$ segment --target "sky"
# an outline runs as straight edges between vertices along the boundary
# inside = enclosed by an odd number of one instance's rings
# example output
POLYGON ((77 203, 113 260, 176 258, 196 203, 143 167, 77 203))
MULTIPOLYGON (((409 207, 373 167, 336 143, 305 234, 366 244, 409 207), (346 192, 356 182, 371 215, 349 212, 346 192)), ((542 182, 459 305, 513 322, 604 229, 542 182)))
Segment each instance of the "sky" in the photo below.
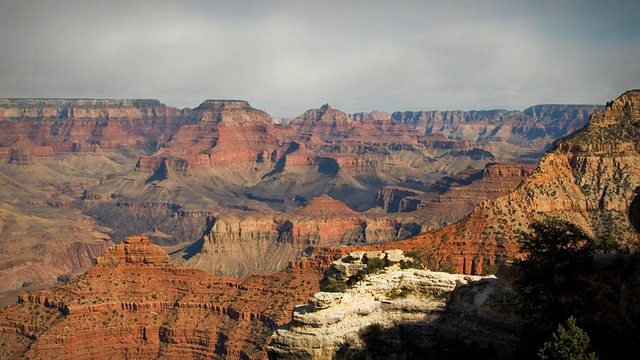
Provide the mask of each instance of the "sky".
POLYGON ((195 107, 206 99, 244 99, 275 117, 294 117, 325 103, 349 113, 366 111, 521 109, 543 103, 603 104, 627 90, 640 87, 640 1, 549 0, 351 1, 241 1, 155 1, 0 0, 0 97, 75 98, 153 98, 173 107, 195 107))

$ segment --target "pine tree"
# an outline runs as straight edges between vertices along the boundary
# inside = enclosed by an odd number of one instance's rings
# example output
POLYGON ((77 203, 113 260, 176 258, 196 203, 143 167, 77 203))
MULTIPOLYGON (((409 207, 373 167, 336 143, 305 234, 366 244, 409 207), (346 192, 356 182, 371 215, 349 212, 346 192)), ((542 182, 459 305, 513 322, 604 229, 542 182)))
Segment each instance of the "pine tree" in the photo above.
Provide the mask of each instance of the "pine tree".
POLYGON ((535 327, 542 330, 546 333, 551 331, 553 325, 559 323, 570 316, 579 314, 584 306, 584 291, 587 284, 584 278, 584 273, 592 266, 593 240, 574 224, 554 217, 548 217, 543 220, 535 222, 531 225, 532 233, 523 233, 518 240, 520 244, 520 251, 527 257, 523 260, 518 262, 519 273, 514 285, 521 298, 522 311, 531 321, 535 322, 535 327))
POLYGON ((590 344, 589 335, 576 325, 576 319, 572 316, 567 319, 564 327, 561 323, 552 335, 552 339, 544 344, 537 354, 541 360, 596 360, 597 358, 593 352, 587 352, 590 344))

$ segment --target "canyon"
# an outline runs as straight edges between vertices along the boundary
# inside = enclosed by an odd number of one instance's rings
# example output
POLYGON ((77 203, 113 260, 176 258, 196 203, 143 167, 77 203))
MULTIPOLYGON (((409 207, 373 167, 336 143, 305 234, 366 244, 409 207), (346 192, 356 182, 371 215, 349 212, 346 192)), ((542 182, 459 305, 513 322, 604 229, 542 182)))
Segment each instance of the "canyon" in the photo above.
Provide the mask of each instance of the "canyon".
POLYGON ((528 230, 529 223, 545 216, 552 216, 569 221, 577 225, 590 236, 603 239, 613 239, 623 252, 637 252, 639 236, 632 223, 636 223, 636 190, 640 181, 640 90, 633 90, 625 93, 615 100, 608 103, 604 113, 594 113, 590 118, 589 123, 572 134, 556 140, 540 161, 536 170, 519 185, 514 191, 507 195, 483 201, 472 212, 459 222, 432 232, 419 235, 409 240, 394 243, 393 247, 407 251, 419 249, 422 253, 422 260, 435 268, 451 268, 460 273, 471 274, 481 274, 483 265, 492 266, 513 258, 518 252, 517 233, 528 230))
POLYGON ((287 121, 277 123, 266 113, 241 100, 207 100, 195 108, 177 109, 152 100, 49 99, 0 99, 0 168, 2 184, 0 262, 1 292, 35 284, 52 284, 90 266, 90 259, 129 236, 143 234, 169 251, 173 262, 199 268, 221 276, 239 277, 282 270, 291 261, 309 252, 312 247, 351 244, 371 244, 401 240, 454 222, 465 216, 478 202, 511 191, 530 171, 514 169, 534 161, 554 137, 562 135, 586 121, 585 114, 602 107, 553 105, 532 107, 524 111, 466 112, 378 112, 347 114, 326 104, 287 121), (418 195, 402 197, 397 189, 406 189, 418 195), (403 202, 401 212, 384 201, 403 202), (339 212, 318 213, 324 207, 341 208, 339 212))
MULTIPOLYGON (((211 102, 201 110, 179 110, 195 119, 169 136, 162 132, 179 122, 153 118, 153 111, 145 113, 157 127, 156 150, 144 150, 152 141, 131 150, 109 145, 109 140, 92 150, 46 155, 34 149, 55 143, 35 140, 27 131, 3 145, 22 144, 18 152, 7 151, 4 178, 10 192, 3 193, 3 229, 13 225, 21 237, 35 236, 29 221, 54 224, 50 231, 63 238, 71 221, 81 239, 97 248, 75 252, 96 258, 93 268, 54 288, 21 293, 18 303, 0 311, 0 331, 7 340, 0 353, 4 358, 155 357, 263 358, 274 357, 330 358, 335 352, 356 358, 366 350, 393 351, 398 343, 405 344, 407 357, 429 347, 427 334, 465 334, 487 352, 492 341, 507 351, 520 324, 509 306, 508 274, 498 274, 498 278, 475 276, 518 255, 516 235, 533 221, 551 215, 570 220, 592 236, 613 238, 623 251, 637 251, 640 90, 626 92, 592 116, 584 127, 552 143, 537 166, 518 162, 547 147, 547 140, 522 144, 523 152, 511 152, 525 137, 519 132, 496 139, 456 139, 398 122, 382 113, 344 115, 326 105, 282 125, 262 125, 264 113, 245 108, 245 103, 211 102), (336 273, 336 267, 361 271, 364 258, 384 256, 389 263, 406 261, 409 253, 431 270, 403 269, 394 264, 339 293, 320 292, 325 277, 336 273), (214 151, 224 134, 232 134, 235 127, 246 129, 233 134, 251 139, 247 146, 236 140, 214 151), (370 138, 374 128, 393 134, 370 143, 350 143, 348 139, 370 138), (425 335, 426 343, 410 342, 398 334, 407 331, 425 335), (292 137, 273 142, 271 135, 280 127, 292 137), (213 274, 244 271, 252 267, 238 280, 213 274), (278 265, 270 268, 254 259, 268 257, 278 265), (35 176, 38 168, 48 177, 35 176), (273 274, 249 275, 263 270, 273 274), (62 169, 78 175, 64 176, 62 169), (439 268, 459 274, 440 273, 439 268)), ((528 111, 539 119, 551 108, 542 106, 528 111)), ((23 264, 38 265, 26 255, 23 264)), ((61 250, 69 246, 61 241, 54 248, 61 250)), ((24 243, 16 236, 10 246, 24 243)), ((625 290, 632 299, 636 288, 625 290)), ((5 272, 18 262, 1 267, 5 272)), ((59 261, 42 260, 46 266, 59 261)))

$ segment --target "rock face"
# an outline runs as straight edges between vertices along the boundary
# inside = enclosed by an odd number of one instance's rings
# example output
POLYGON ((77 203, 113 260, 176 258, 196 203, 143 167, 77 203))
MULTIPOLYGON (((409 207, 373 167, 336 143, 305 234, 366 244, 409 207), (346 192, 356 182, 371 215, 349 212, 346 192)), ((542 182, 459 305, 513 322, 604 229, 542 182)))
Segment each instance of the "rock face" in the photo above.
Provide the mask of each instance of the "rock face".
MULTIPOLYGON (((505 158, 517 160, 543 148, 537 137, 519 139, 527 145, 521 150, 503 141, 476 141, 448 133, 428 133, 412 123, 381 112, 349 115, 327 105, 311 110, 291 121, 276 123, 268 114, 241 100, 207 100, 194 109, 178 109, 150 100, 44 99, 2 99, 0 103, 0 161, 1 181, 0 208, 24 220, 0 229, 0 248, 8 252, 0 254, 0 271, 11 274, 7 287, 15 288, 26 282, 47 281, 89 265, 89 255, 76 256, 69 239, 110 239, 115 244, 134 234, 145 234, 155 243, 170 246, 184 243, 173 258, 219 274, 239 276, 280 270, 311 245, 368 244, 403 239, 424 230, 441 226, 445 211, 436 211, 433 218, 413 210, 425 203, 422 197, 404 197, 401 213, 364 212, 371 207, 371 199, 385 186, 407 189, 419 194, 427 192, 442 176, 453 176, 470 167, 481 169, 488 163, 505 158), (358 213, 311 214, 300 206, 325 194, 343 203, 358 213), (25 226, 29 219, 42 224, 56 223, 55 236, 43 236, 40 225, 25 226), (45 249, 64 249, 64 260, 57 256, 38 257, 37 245, 45 249), (31 274, 30 262, 44 267, 31 274)), ((527 120, 546 123, 576 122, 579 114, 551 106, 538 109, 527 120)), ((85 254, 98 255, 111 243, 101 240, 101 246, 89 246, 85 254)), ((473 201, 464 200, 456 215, 461 217, 473 201)), ((458 124, 460 129, 477 124, 472 121, 458 124)), ((455 202, 443 207, 456 209, 455 202)), ((437 209, 438 202, 428 203, 437 209)))
POLYGON ((471 211, 476 205, 485 200, 509 194, 525 179, 534 172, 535 166, 528 164, 510 164, 488 163, 482 171, 469 167, 456 175, 446 176, 437 181, 429 191, 423 192, 405 188, 395 187, 384 187, 380 189, 373 203, 388 212, 411 212, 421 209, 426 208, 425 214, 420 215, 439 219, 439 225, 446 221, 455 222, 471 211), (442 214, 448 210, 455 210, 461 214, 459 217, 450 212, 442 214))
POLYGON ((143 236, 134 236, 126 239, 120 244, 112 247, 102 256, 96 258, 96 265, 101 266, 106 266, 115 267, 121 265, 150 265, 157 266, 169 264, 170 260, 168 254, 156 245, 151 244, 148 238, 143 236))
POLYGON ((286 323, 295 304, 305 300, 318 289, 317 284, 324 270, 336 255, 328 252, 294 262, 285 270, 277 274, 252 277, 241 280, 224 279, 200 271, 167 263, 168 255, 145 237, 136 235, 110 248, 91 270, 61 287, 21 294, 19 303, 0 311, 0 331, 4 344, 0 349, 1 358, 63 359, 98 358, 188 358, 203 357, 219 359, 228 358, 261 359, 265 357, 265 345, 273 329, 286 323))
POLYGON ((352 125, 352 121, 348 114, 338 110, 332 109, 328 103, 317 109, 313 109, 309 110, 299 117, 291 121, 289 125, 296 127, 298 133, 306 133, 311 135, 330 136, 335 136, 345 131, 351 130, 352 125))
POLYGON ((586 124, 590 114, 603 111, 603 106, 585 105, 537 105, 521 111, 494 110, 484 111, 430 111, 408 112, 395 112, 391 116, 394 121, 408 124, 426 134, 440 133, 451 138, 477 141, 484 140, 501 139, 514 144, 523 144, 534 139, 543 143, 569 134, 586 124))
POLYGON ((418 234, 422 228, 412 217, 392 216, 356 212, 344 204, 326 195, 309 200, 303 207, 288 213, 265 212, 248 216, 245 212, 233 211, 214 214, 208 217, 203 236, 196 244, 173 254, 173 262, 205 270, 218 275, 246 276, 257 273, 269 273, 281 270, 293 259, 301 255, 308 247, 325 247, 345 245, 365 245, 396 241, 418 234))
POLYGON ((595 113, 587 125, 574 133, 555 142, 553 147, 542 158, 537 169, 511 194, 481 203, 469 216, 459 223, 435 232, 418 237, 402 249, 425 248, 432 254, 431 263, 455 268, 459 272, 476 274, 482 272, 482 264, 492 264, 503 261, 515 255, 517 248, 515 240, 517 231, 526 230, 531 222, 545 214, 556 216, 575 223, 590 235, 613 237, 623 249, 637 250, 638 235, 631 225, 628 215, 629 207, 635 196, 634 190, 640 183, 640 91, 634 90, 625 93, 608 104, 603 114, 595 113))
POLYGON ((155 148, 156 144, 166 138, 189 118, 189 112, 166 106, 155 100, 111 100, 87 99, 0 99, 0 125, 3 130, 0 136, 0 144, 5 147, 11 147, 16 138, 25 138, 40 144, 39 148, 43 147, 52 149, 55 154, 73 153, 85 146, 96 145, 103 149, 128 147, 155 148))
MULTIPOLYGON (((357 283, 344 292, 319 292, 312 296, 307 305, 298 306, 293 310, 292 321, 286 329, 278 329, 273 336, 273 340, 267 349, 270 359, 351 359, 362 358, 367 355, 382 359, 400 358, 431 358, 439 341, 455 338, 464 339, 467 343, 476 342, 481 350, 493 346, 501 353, 492 354, 494 358, 507 357, 514 349, 520 323, 516 316, 499 302, 513 297, 511 289, 493 277, 476 277, 433 272, 427 270, 407 269, 403 270, 396 264, 385 268, 382 273, 367 275, 365 280, 357 283)), ((364 256, 376 256, 371 253, 357 252, 333 263, 332 267, 345 268, 347 273, 362 266, 359 260, 364 256)))
POLYGON ((398 187, 384 187, 379 190, 374 199, 373 204, 382 208, 387 212, 403 212, 414 211, 424 206, 419 199, 418 196, 425 193, 410 189, 398 187))

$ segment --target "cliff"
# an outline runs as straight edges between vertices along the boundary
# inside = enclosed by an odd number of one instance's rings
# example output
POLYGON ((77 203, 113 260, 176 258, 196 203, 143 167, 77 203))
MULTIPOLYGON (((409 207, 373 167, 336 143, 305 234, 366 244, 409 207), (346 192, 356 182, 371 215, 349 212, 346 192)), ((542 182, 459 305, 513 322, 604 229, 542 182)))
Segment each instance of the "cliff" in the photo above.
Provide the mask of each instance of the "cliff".
POLYGON ((518 145, 537 143, 536 147, 541 150, 554 139, 567 135, 586 124, 590 114, 603 111, 603 107, 594 105, 537 105, 521 111, 495 110, 481 111, 439 111, 395 112, 391 116, 394 121, 409 125, 423 133, 428 134, 440 133, 450 138, 476 141, 501 140, 518 145))
POLYGON ((485 200, 508 194, 533 172, 536 166, 527 164, 512 164, 488 163, 483 170, 479 170, 469 167, 458 174, 445 176, 435 182, 432 188, 425 192, 415 190, 407 188, 389 186, 381 188, 372 203, 388 212, 412 212, 420 209, 427 208, 429 214, 421 214, 425 216, 441 217, 441 221, 454 222, 461 219, 451 214, 441 214, 441 210, 455 209, 464 215, 468 214, 476 205, 485 200))
MULTIPOLYGON (((511 288, 494 277, 487 278, 432 272, 427 270, 401 269, 398 263, 387 267, 380 274, 367 274, 365 279, 355 284, 344 292, 319 292, 311 297, 307 305, 300 305, 293 310, 291 323, 285 328, 276 330, 272 342, 267 349, 270 359, 351 359, 373 357, 381 359, 408 358, 437 358, 439 345, 450 339, 465 339, 458 347, 463 348, 474 342, 475 356, 480 356, 490 348, 500 349, 492 358, 503 358, 512 354, 519 331, 520 321, 506 305, 506 300, 514 297, 511 288)), ((362 267, 362 257, 383 256, 399 261, 405 257, 394 252, 383 253, 355 252, 332 263, 339 268, 349 269, 362 267)))
POLYGON ((423 248, 430 253, 430 262, 435 266, 454 267, 458 272, 476 274, 482 272, 482 264, 492 264, 512 258, 517 253, 516 235, 518 231, 527 230, 530 223, 544 214, 556 216, 570 221, 579 226, 591 236, 614 238, 623 249, 636 251, 638 243, 638 234, 632 227, 628 217, 629 207, 635 196, 634 190, 640 183, 640 126, 640 91, 634 90, 625 93, 608 104, 603 114, 596 113, 591 116, 588 124, 573 134, 556 141, 551 149, 541 159, 537 169, 512 194, 480 203, 469 216, 456 224, 416 238, 402 249, 423 248))
POLYGON ((127 148, 155 149, 156 144, 162 142, 188 120, 189 110, 181 110, 163 105, 158 100, 117 100, 95 99, 0 99, 0 125, 3 129, 0 139, 0 147, 10 147, 18 138, 25 138, 45 147, 50 147, 55 154, 74 153, 78 147, 97 145, 102 149, 127 148))
MULTIPOLYGON (((153 100, 48 99, 0 99, 0 170, 7 178, 3 180, 0 204, 11 204, 6 210, 24 219, 18 231, 1 228, 9 254, 0 258, 0 267, 5 274, 11 273, 11 288, 38 281, 50 282, 89 263, 88 256, 73 257, 74 251, 65 251, 61 257, 38 256, 35 245, 45 250, 70 248, 71 239, 107 238, 116 243, 133 234, 147 234, 154 243, 171 246, 183 243, 184 252, 173 258, 221 274, 240 276, 279 270, 309 245, 371 244, 402 239, 427 229, 443 225, 442 216, 457 219, 470 209, 478 195, 454 195, 455 201, 430 203, 436 215, 408 211, 428 203, 421 197, 407 197, 400 207, 407 212, 383 214, 375 210, 365 213, 382 187, 405 188, 422 194, 444 176, 453 176, 470 167, 479 169, 501 157, 520 158, 531 151, 451 138, 439 133, 427 134, 382 112, 349 115, 327 105, 311 110, 287 124, 275 124, 267 113, 242 100, 207 100, 194 109, 177 109, 153 100), (324 193, 360 213, 324 215, 321 222, 297 208, 324 193), (23 269, 32 262, 44 267, 34 275, 23 269), (60 223, 48 231, 39 224, 60 223), (33 226, 22 226, 31 216, 33 226)), ((559 119, 565 110, 536 109, 536 118, 559 119)), ((90 255, 99 255, 109 244, 87 250, 90 255)), ((560 123, 577 117, 571 113, 560 123)))
POLYGON ((126 358, 182 358, 189 357, 261 359, 265 357, 265 347, 272 330, 288 321, 288 316, 295 304, 305 300, 315 291, 323 270, 337 255, 330 253, 318 253, 311 258, 294 262, 281 273, 238 280, 224 279, 199 271, 167 263, 168 255, 146 238, 138 235, 110 248, 91 270, 61 287, 21 294, 19 303, 0 311, 0 330, 4 344, 0 349, 0 358, 28 357, 33 359, 126 358))
POLYGON ((207 216, 207 221, 202 238, 193 244, 173 253, 172 260, 177 263, 207 271, 217 275, 241 277, 259 273, 270 273, 282 270, 292 260, 299 257, 310 247, 325 247, 351 245, 363 245, 396 241, 418 234, 421 228, 412 217, 390 216, 379 214, 360 213, 350 209, 345 204, 326 195, 322 195, 309 201, 302 207, 288 213, 264 212, 260 214, 249 214, 237 211, 228 211, 207 216))

